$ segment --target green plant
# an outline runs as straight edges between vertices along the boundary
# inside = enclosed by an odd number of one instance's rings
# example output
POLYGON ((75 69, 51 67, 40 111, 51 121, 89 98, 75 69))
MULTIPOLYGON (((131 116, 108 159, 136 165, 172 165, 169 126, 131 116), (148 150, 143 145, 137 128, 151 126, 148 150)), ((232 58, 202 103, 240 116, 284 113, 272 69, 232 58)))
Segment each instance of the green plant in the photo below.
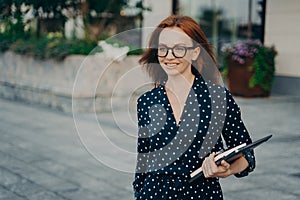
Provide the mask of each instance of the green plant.
POLYGON ((252 88, 256 85, 261 86, 265 90, 270 92, 272 85, 274 77, 275 69, 275 57, 277 54, 277 52, 273 46, 269 47, 262 45, 260 41, 256 40, 247 40, 245 41, 238 41, 237 43, 229 44, 225 45, 222 49, 223 55, 223 74, 226 78, 228 74, 228 63, 231 62, 238 64, 242 67, 248 67, 248 70, 253 72, 253 76, 251 78, 249 82, 249 87, 252 88), (244 65, 250 60, 253 61, 251 66, 244 65))
POLYGON ((60 61, 64 59, 67 56, 73 54, 78 54, 87 55, 96 47, 96 43, 90 41, 75 39, 69 40, 64 38, 61 34, 49 34, 46 36, 38 38, 20 39, 16 40, 15 42, 11 43, 7 46, 5 50, 9 49, 19 54, 32 56, 38 59, 44 60, 45 59, 52 59, 60 61))
POLYGON ((13 42, 14 42, 13 39, 5 34, 0 34, 0 52, 4 52, 8 50, 13 42))
MULTIPOLYGON (((86 55, 93 53, 96 47, 98 52, 100 52, 103 50, 98 46, 96 41, 89 40, 71 39, 66 39, 60 32, 46 34, 40 37, 33 37, 13 39, 8 35, 4 34, 0 34, 0 52, 10 50, 22 55, 27 55, 42 60, 48 59, 52 59, 60 61, 69 55, 73 54, 86 55)), ((128 51, 127 55, 139 55, 143 53, 143 49, 129 45, 129 53, 128 51)), ((117 46, 121 47, 128 46, 118 41, 117 46)), ((116 41, 111 41, 107 40, 112 44, 116 43, 116 41)))
POLYGON ((274 77, 275 69, 275 57, 277 53, 273 46, 270 48, 266 47, 261 47, 263 48, 259 48, 257 55, 256 55, 254 60, 253 67, 254 74, 250 80, 249 85, 250 87, 254 87, 255 85, 259 85, 264 89, 268 91, 272 90, 271 89, 274 77))

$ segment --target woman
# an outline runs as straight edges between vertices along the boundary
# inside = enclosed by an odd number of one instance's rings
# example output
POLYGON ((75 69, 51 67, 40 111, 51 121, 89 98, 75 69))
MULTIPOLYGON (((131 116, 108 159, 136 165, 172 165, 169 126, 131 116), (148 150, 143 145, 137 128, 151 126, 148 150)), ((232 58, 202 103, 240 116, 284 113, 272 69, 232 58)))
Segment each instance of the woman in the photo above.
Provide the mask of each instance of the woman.
POLYGON ((137 103, 139 135, 138 140, 138 153, 136 173, 133 184, 136 199, 224 199, 218 179, 227 177, 233 174, 238 177, 245 176, 254 169, 255 163, 253 152, 248 152, 242 157, 230 164, 224 161, 218 167, 213 160, 215 153, 224 149, 223 139, 229 149, 243 143, 252 143, 251 139, 241 119, 240 111, 229 92, 221 85, 216 66, 216 62, 210 45, 199 25, 191 17, 174 15, 169 17, 162 21, 154 31, 150 39, 149 47, 140 60, 155 83, 155 87, 141 96, 137 103), (202 166, 204 176, 189 184, 190 173, 202 166))

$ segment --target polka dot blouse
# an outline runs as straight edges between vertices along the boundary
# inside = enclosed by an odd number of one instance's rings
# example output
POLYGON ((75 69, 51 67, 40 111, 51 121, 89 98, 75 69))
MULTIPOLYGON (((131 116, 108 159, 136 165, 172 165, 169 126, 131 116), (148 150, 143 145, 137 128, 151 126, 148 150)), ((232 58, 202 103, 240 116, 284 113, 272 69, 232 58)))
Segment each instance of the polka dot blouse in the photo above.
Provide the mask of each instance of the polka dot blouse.
MULTIPOLYGON (((252 143, 251 139, 241 119, 240 110, 229 92, 223 87, 211 83, 207 83, 200 77, 195 78, 184 107, 179 123, 177 124, 163 84, 160 85, 142 95, 137 101, 138 123, 139 130, 138 135, 137 149, 138 153, 135 177, 133 184, 135 198, 140 200, 161 199, 223 199, 222 191, 218 178, 207 178, 202 177, 189 184, 189 174, 201 166, 204 158, 212 152, 217 152, 225 148, 231 148, 243 143, 252 143)), ((245 156, 249 164, 249 168, 234 176, 241 177, 245 176, 255 168, 255 160, 253 151, 248 151, 245 156)))

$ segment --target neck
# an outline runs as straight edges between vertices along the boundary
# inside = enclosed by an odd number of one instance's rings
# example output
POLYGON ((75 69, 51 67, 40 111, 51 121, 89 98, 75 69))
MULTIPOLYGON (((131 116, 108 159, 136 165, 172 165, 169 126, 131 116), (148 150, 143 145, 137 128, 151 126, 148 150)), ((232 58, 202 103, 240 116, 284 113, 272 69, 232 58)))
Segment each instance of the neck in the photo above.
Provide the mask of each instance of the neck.
POLYGON ((190 74, 185 76, 181 74, 177 76, 170 76, 168 77, 168 81, 166 83, 166 87, 170 90, 176 92, 174 93, 185 91, 191 87, 193 83, 194 79, 195 76, 191 73, 190 74))

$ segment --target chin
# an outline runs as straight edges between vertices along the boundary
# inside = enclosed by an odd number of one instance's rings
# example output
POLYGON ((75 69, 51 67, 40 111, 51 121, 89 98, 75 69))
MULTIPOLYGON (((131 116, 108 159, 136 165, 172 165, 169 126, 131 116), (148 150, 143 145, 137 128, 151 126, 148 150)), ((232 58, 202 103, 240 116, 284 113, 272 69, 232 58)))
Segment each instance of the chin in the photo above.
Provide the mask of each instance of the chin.
POLYGON ((174 76, 183 75, 188 73, 187 70, 190 72, 191 72, 191 69, 173 68, 174 69, 167 68, 163 68, 167 75, 170 76, 174 76))
POLYGON ((164 68, 164 70, 168 76, 175 76, 181 74, 179 70, 178 72, 178 70, 174 68, 175 69, 164 68))

